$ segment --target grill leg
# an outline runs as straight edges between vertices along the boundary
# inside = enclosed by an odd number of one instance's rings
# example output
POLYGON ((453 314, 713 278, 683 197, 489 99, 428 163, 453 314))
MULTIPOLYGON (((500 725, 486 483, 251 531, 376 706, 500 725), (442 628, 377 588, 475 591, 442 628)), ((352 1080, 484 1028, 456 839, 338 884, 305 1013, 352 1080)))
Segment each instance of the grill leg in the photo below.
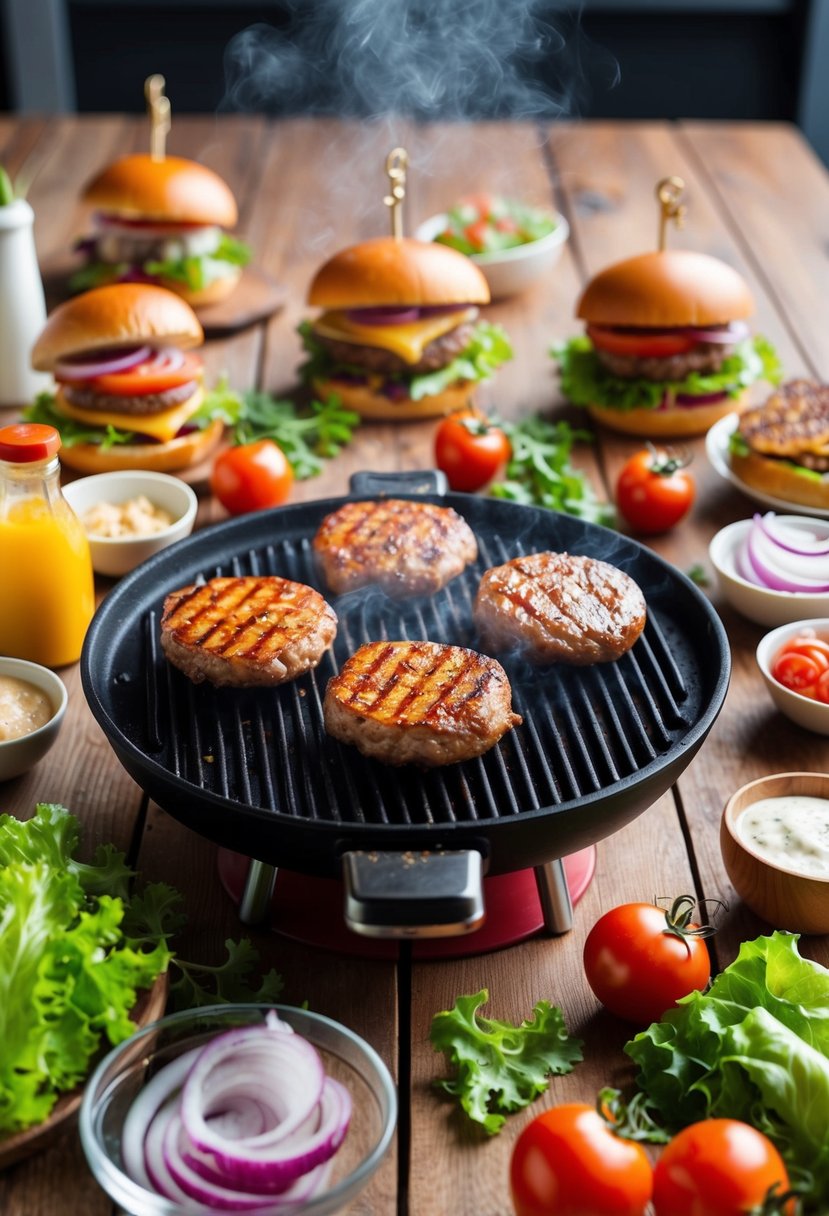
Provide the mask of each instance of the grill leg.
POLYGON ((275 866, 257 860, 251 859, 243 893, 239 905, 239 916, 242 923, 249 925, 258 925, 267 919, 276 880, 277 870, 275 866))
POLYGON ((546 932, 550 935, 564 934, 573 928, 573 908, 562 859, 556 859, 541 866, 533 867, 536 880, 546 932))

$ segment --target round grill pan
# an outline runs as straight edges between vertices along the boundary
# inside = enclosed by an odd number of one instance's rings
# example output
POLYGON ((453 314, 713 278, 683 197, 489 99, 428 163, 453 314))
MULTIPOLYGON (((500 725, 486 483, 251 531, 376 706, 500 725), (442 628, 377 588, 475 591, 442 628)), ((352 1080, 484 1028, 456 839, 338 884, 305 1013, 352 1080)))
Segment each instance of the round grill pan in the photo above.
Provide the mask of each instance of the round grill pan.
MULTIPOLYGON (((479 560, 435 596, 393 601, 375 588, 329 598, 340 618, 337 641, 316 670, 280 688, 244 690, 195 686, 165 661, 158 638, 163 597, 180 586, 219 575, 279 574, 325 590, 313 561, 311 540, 323 517, 349 500, 343 496, 240 517, 205 529, 161 552, 124 578, 102 603, 88 632, 82 657, 82 683, 91 709, 125 769, 165 811, 215 842, 263 861, 309 874, 339 877, 342 855, 352 850, 478 850, 491 874, 537 866, 593 843, 619 829, 662 795, 693 758, 723 705, 731 661, 723 625, 707 600, 683 574, 634 540, 569 516, 491 498, 429 493, 426 498, 452 507, 467 519, 479 542, 479 560), (633 649, 616 662, 589 667, 533 669, 516 657, 500 656, 511 680, 514 708, 525 720, 484 757, 431 771, 383 766, 326 736, 321 715, 326 682, 362 643, 380 639, 426 639, 478 648, 470 611, 482 571, 517 555, 542 550, 570 551, 610 561, 639 583, 648 603, 648 623, 633 649)), ((389 483, 397 496, 414 497, 410 482, 389 483)))

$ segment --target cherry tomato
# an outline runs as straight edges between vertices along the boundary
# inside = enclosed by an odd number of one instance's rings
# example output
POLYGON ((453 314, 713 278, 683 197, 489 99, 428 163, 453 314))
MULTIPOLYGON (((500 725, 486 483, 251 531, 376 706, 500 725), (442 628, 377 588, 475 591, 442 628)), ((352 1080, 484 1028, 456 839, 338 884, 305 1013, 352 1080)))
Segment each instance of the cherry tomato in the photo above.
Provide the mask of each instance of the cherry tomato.
MULTIPOLYGON (((654 1209, 657 1216, 742 1216, 760 1209, 771 1188, 776 1184, 781 1198, 789 1191, 789 1179, 785 1165, 775 1146, 761 1133, 749 1125, 736 1120, 720 1118, 711 1119, 689 1126, 672 1139, 661 1154, 654 1171, 654 1209)), ((796 1211, 793 1199, 780 1210, 790 1216, 796 1211)))
POLYGON ((691 507, 695 494, 694 480, 686 468, 688 458, 669 449, 662 451, 650 447, 633 455, 623 467, 616 484, 616 497, 618 509, 635 531, 644 534, 657 534, 667 531, 682 519, 691 507))
POLYGON ((489 228, 488 222, 485 218, 481 218, 466 226, 464 230, 464 236, 469 243, 477 252, 481 252, 486 248, 487 236, 489 228))
POLYGON ((473 411, 462 411, 446 418, 438 425, 435 435, 435 458, 438 468, 444 472, 453 491, 475 492, 491 481, 510 456, 511 452, 509 441, 503 430, 493 425, 483 416, 473 411))
POLYGON ((279 505, 287 501, 294 479, 293 470, 281 449, 272 440, 262 439, 252 443, 227 448, 216 458, 210 479, 211 491, 231 514, 241 514, 279 505))
POLYGON ((617 1137, 595 1109, 585 1104, 573 1103, 558 1106, 542 1113, 523 1129, 513 1149, 510 1168, 511 1193, 516 1216, 644 1216, 652 1193, 652 1168, 642 1145, 617 1137))
POLYGON ((618 355, 642 358, 655 357, 669 357, 689 352, 696 344, 696 339, 692 336, 676 331, 633 331, 593 325, 587 325, 586 332, 595 347, 618 355))
POLYGON ((676 900, 670 912, 653 904, 635 902, 617 906, 603 915, 591 929, 584 946, 584 966, 587 979, 595 995, 613 1013, 640 1026, 656 1021, 682 997, 694 990, 705 988, 710 978, 709 954, 698 925, 689 919, 694 902, 690 896, 676 900))
POLYGON ((161 393, 200 378, 203 366, 201 359, 195 354, 189 352, 184 354, 183 364, 174 369, 165 368, 152 359, 121 372, 116 372, 91 379, 87 383, 97 391, 108 395, 127 396, 161 393))

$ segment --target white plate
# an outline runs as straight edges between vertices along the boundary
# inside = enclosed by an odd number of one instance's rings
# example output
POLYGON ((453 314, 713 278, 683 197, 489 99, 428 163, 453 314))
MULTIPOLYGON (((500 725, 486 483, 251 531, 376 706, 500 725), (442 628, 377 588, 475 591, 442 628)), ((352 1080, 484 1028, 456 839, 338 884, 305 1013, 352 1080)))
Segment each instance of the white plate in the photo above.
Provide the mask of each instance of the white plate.
POLYGON ((731 413, 714 424, 706 434, 706 453, 709 461, 718 473, 753 500, 776 511, 829 519, 829 509, 809 506, 777 498, 757 488, 748 485, 733 472, 729 458, 729 441, 731 435, 738 425, 739 417, 738 413, 731 413))

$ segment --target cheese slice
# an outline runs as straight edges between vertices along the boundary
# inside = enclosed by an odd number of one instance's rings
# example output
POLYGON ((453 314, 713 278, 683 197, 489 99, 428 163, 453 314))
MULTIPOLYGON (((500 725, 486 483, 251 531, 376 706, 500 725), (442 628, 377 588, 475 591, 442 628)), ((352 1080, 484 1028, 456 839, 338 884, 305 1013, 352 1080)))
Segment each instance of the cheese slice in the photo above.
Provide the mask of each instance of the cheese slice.
POLYGON ((200 385, 188 400, 169 409, 148 415, 111 411, 99 411, 79 408, 71 404, 62 391, 58 392, 57 398, 60 411, 68 417, 95 427, 105 427, 109 424, 118 429, 148 435, 162 442, 167 442, 173 438, 199 408, 204 399, 204 390, 200 385))
POLYGON ((323 336, 341 341, 381 348, 392 352, 408 363, 413 365, 419 362, 427 345, 462 324, 473 321, 478 313, 478 308, 470 307, 465 310, 439 314, 408 323, 392 325, 362 325, 352 320, 346 312, 337 310, 324 313, 313 324, 314 330, 323 336))

